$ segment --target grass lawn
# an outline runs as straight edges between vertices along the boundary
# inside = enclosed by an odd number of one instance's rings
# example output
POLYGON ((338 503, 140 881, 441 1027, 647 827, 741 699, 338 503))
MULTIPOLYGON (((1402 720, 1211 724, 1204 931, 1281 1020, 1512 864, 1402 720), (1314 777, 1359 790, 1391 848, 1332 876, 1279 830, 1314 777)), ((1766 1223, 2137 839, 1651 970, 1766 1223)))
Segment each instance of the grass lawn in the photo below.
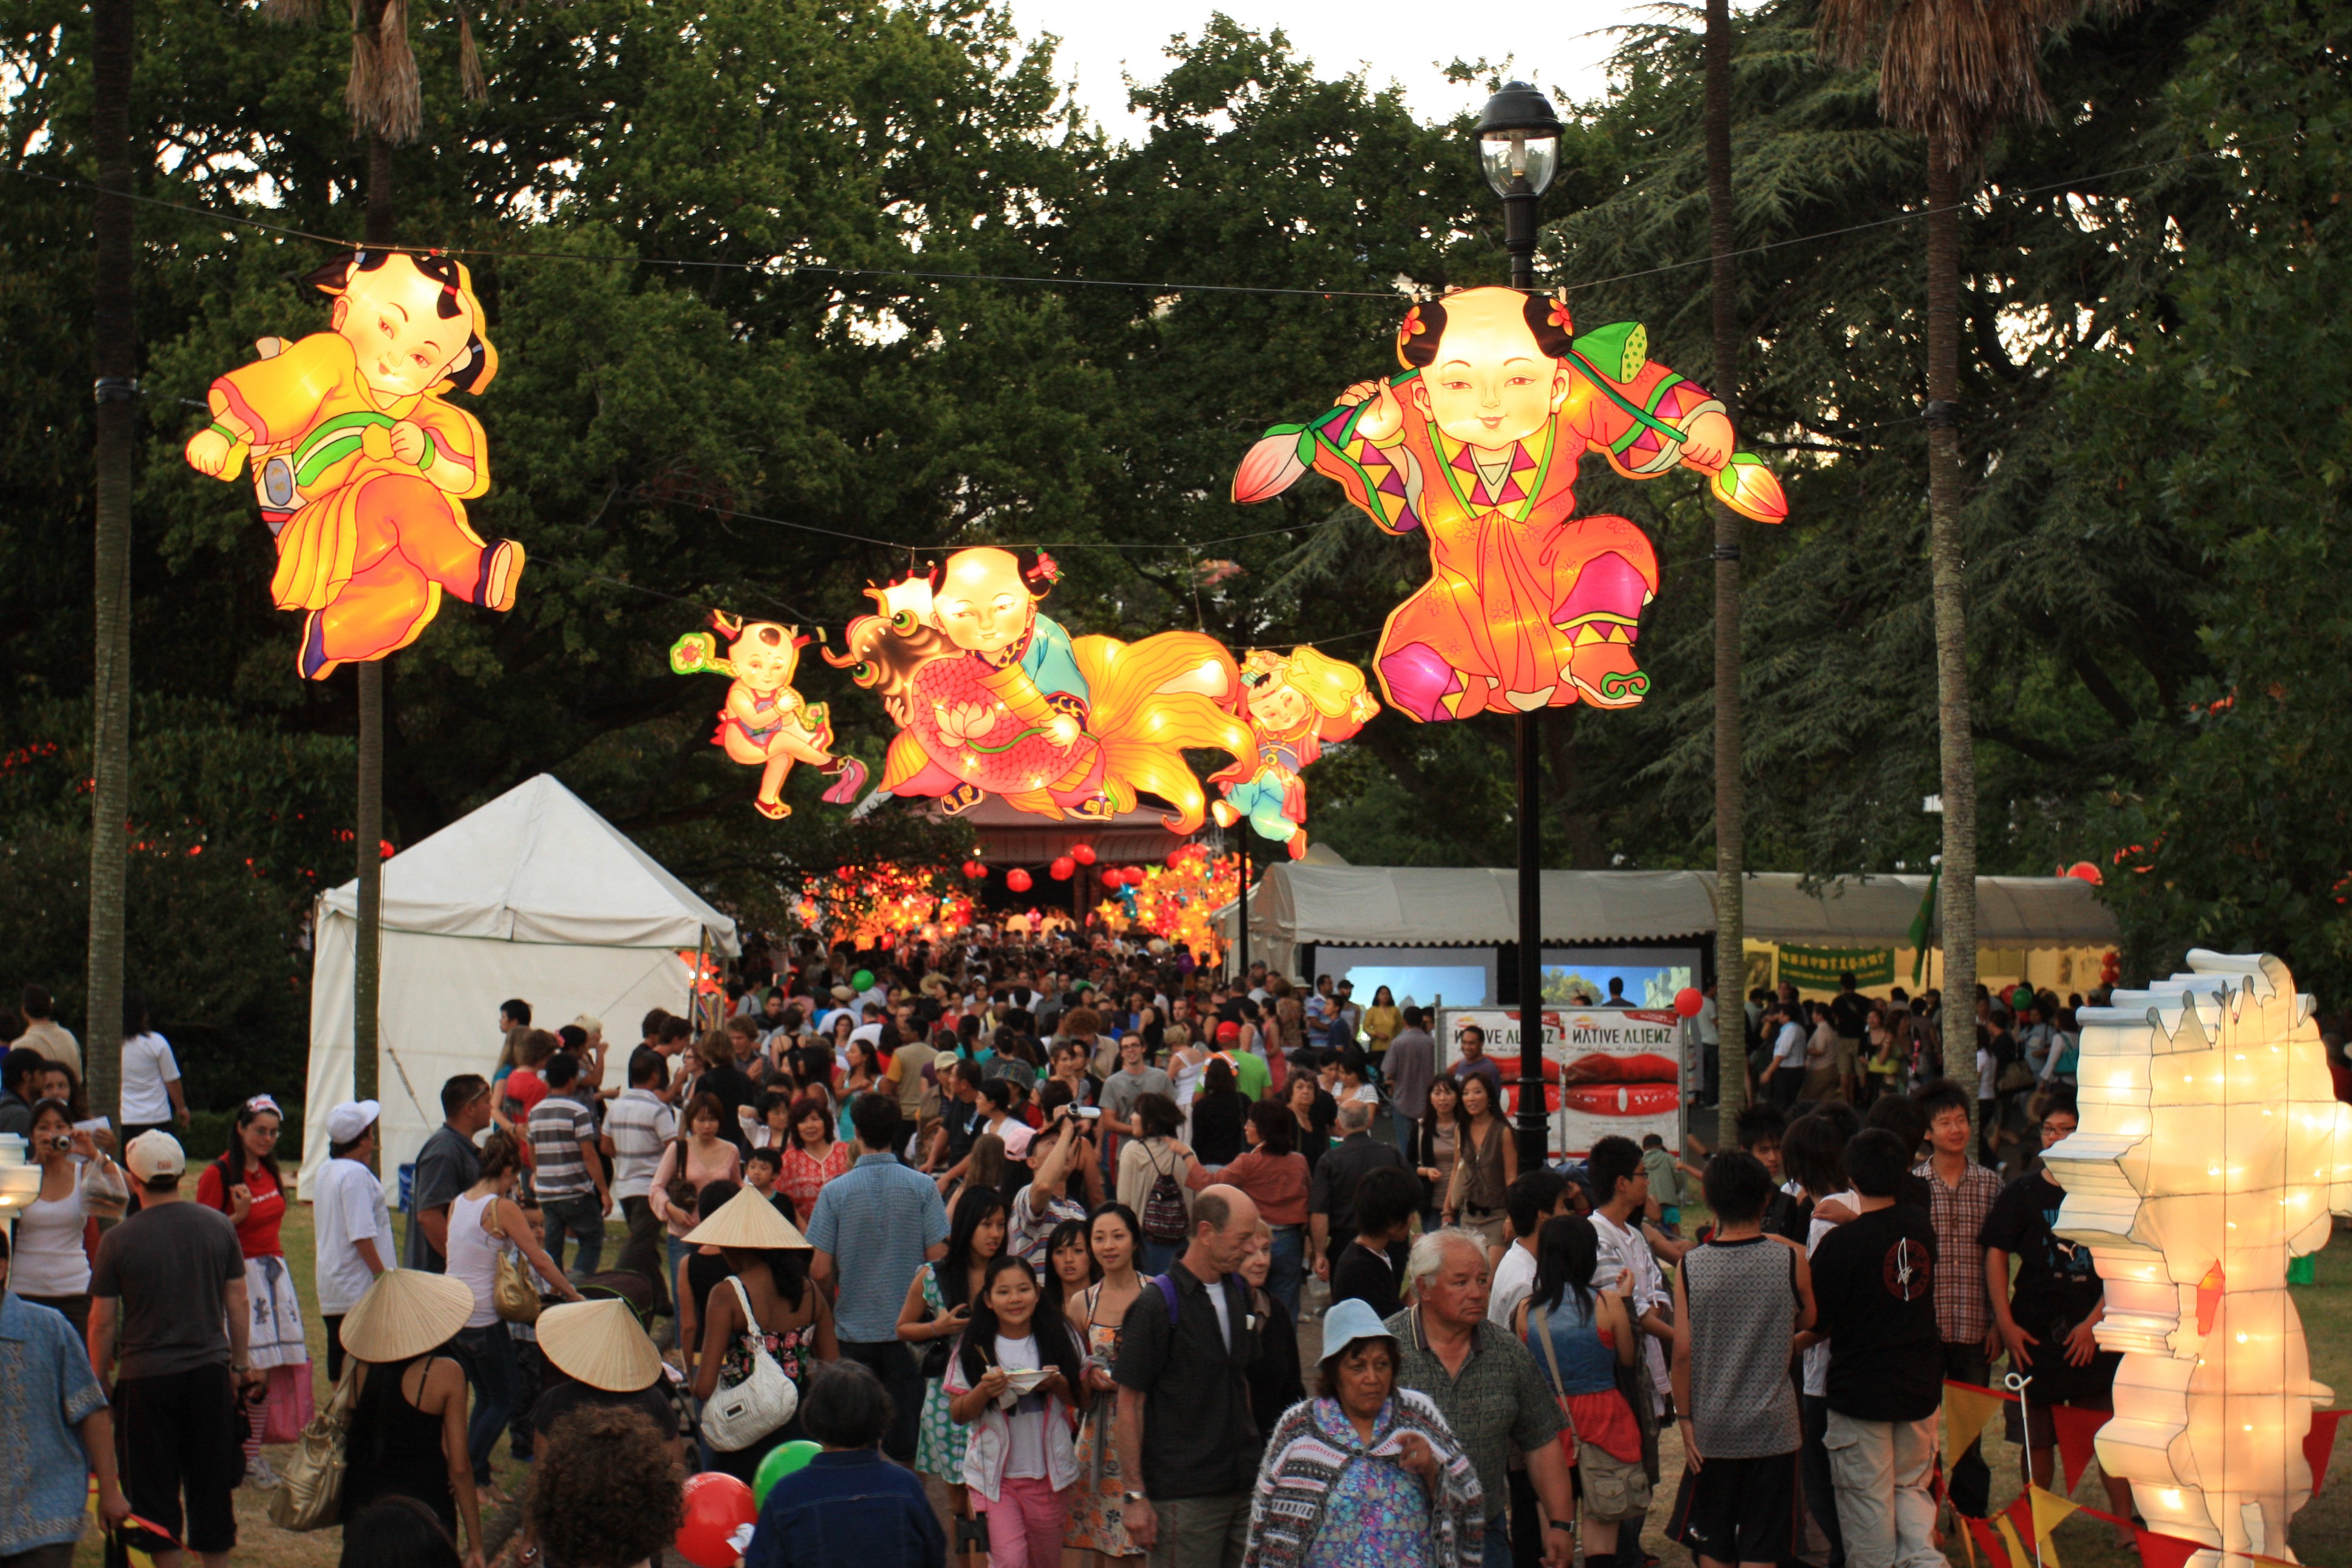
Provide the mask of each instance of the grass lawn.
MULTIPOLYGON (((2336 1404, 2352 1404, 2352 1238, 2319 1257, 2316 1284, 2294 1289, 2307 1333, 2314 1376, 2337 1392, 2336 1404)), ((267 1568, 333 1568, 341 1554, 341 1531, 332 1527, 305 1535, 281 1531, 268 1520, 267 1493, 241 1487, 236 1495, 240 1540, 236 1561, 267 1568)), ((2300 1559, 2319 1568, 2352 1568, 2352 1458, 2342 1456, 2326 1489, 2295 1519, 2291 1543, 2300 1559)), ((2115 1548, 2105 1522, 2080 1514, 2061 1526, 2055 1535, 2066 1568, 2131 1568, 2137 1556, 2115 1548)), ((1664 1482, 1658 1488, 1644 1540, 1669 1564, 1688 1561, 1683 1547, 1660 1544, 1681 1464, 1679 1438, 1671 1427, 1663 1435, 1664 1482)), ((298 1204, 289 1212, 281 1233, 289 1264, 308 1300, 312 1274, 312 1227, 310 1208, 298 1204)), ((1987 1456, 1994 1472, 1994 1506, 2006 1506, 2021 1490, 2020 1450, 2001 1438, 1999 1421, 1988 1426, 1987 1456)), ((498 1484, 519 1498, 528 1480, 528 1467, 509 1461, 503 1438, 492 1462, 498 1484)), ((320 1325, 314 1320, 308 1326, 320 1399, 324 1400, 324 1343, 320 1325)), ((2085 1471, 2074 1500, 2105 1509, 2106 1501, 2095 1468, 2085 1471)), ((102 1551, 95 1534, 86 1536, 76 1554, 76 1568, 102 1568, 102 1551)), ((623 1236, 618 1224, 608 1226, 608 1258, 623 1236)), ((1957 1563, 1969 1561, 1956 1539, 1947 1553, 1957 1563)), ((1319 1330, 1310 1323, 1307 1352, 1319 1342, 1319 1330)))

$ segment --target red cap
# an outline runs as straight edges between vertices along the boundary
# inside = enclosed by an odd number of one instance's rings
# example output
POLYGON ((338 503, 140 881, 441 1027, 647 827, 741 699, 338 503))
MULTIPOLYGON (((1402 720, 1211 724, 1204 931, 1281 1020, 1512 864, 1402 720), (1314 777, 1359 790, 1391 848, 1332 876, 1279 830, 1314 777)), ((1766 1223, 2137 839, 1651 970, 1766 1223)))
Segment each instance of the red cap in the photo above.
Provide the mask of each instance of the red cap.
POLYGON ((1240 1026, 1234 1022, 1225 1022, 1219 1025, 1216 1033, 1217 1041, 1221 1044, 1238 1042, 1241 1033, 1240 1026))

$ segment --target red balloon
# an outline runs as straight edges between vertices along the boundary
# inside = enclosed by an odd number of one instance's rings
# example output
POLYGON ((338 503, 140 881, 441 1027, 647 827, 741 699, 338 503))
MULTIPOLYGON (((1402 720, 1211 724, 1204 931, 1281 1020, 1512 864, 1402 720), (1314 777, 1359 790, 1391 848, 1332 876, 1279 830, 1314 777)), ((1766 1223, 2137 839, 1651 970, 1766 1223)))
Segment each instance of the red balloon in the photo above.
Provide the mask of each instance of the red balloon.
POLYGON ((1006 879, 1008 889, 1016 893, 1027 892, 1033 885, 1033 879, 1025 869, 1015 868, 1008 872, 1006 879))
POLYGON ((1071 856, 1061 856, 1053 860, 1048 868, 1049 874, 1055 881, 1067 881, 1074 874, 1076 867, 1071 856))
POLYGON ((1703 1008, 1705 1001, 1704 994, 1696 987, 1684 987, 1676 994, 1674 1004, 1675 1011, 1685 1018, 1696 1017, 1703 1008))
POLYGON ((1097 851, 1089 845, 1082 843, 1076 846, 1071 852, 1071 857, 1078 865, 1092 866, 1097 860, 1097 851))
POLYGON ((757 1510, 751 1487, 736 1478, 715 1470, 689 1476, 684 1485, 685 1518, 674 1542, 679 1553, 699 1568, 730 1568, 739 1556, 729 1539, 739 1528, 756 1520, 757 1510))

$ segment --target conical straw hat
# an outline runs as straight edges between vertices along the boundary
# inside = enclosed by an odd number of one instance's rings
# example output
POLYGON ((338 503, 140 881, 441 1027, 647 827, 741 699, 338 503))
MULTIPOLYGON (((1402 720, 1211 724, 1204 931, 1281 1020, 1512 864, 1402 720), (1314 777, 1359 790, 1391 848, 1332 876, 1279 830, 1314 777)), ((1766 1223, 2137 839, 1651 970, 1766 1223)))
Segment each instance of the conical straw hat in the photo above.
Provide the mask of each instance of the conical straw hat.
POLYGON ((747 1249, 809 1248, 811 1245, 804 1236, 781 1215, 762 1194, 747 1185, 711 1216, 704 1220, 683 1238, 687 1244, 747 1249))
POLYGON ((476 1308, 472 1290, 464 1281, 444 1275, 406 1268, 389 1268, 379 1274, 342 1322, 341 1338, 346 1352, 361 1360, 380 1364, 404 1361, 444 1345, 464 1327, 476 1308))
POLYGON ((614 1299, 561 1304, 545 1309, 537 1323, 538 1342, 543 1355, 582 1384, 610 1392, 628 1393, 652 1386, 660 1376, 661 1358, 627 1303, 614 1299))

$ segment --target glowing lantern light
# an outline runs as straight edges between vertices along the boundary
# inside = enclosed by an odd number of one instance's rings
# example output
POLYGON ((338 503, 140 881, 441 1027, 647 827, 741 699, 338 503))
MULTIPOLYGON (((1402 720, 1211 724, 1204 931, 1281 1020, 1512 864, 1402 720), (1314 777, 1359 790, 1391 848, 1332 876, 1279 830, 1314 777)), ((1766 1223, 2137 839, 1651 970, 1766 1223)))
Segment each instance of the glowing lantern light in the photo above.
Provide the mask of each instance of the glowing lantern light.
POLYGON ((1024 893, 1030 890, 1034 884, 1030 873, 1024 868, 1014 868, 1007 873, 1006 883, 1009 889, 1015 893, 1024 893))
POLYGON ((1066 855, 1055 858, 1048 867, 1050 878, 1057 881, 1066 881, 1075 874, 1076 864, 1072 858, 1066 855))
POLYGON ((2303 1327, 2285 1287, 2288 1261, 2326 1245, 2335 1214, 2352 1212, 2352 1106, 2337 1104, 2308 998, 2277 958, 2190 952, 2189 972, 2082 1013, 2080 1130, 2044 1155, 2053 1179, 2067 1190, 2056 1233, 2088 1247, 2105 1282, 2105 1312, 2095 1331, 2101 1347, 2123 1352, 2114 1388, 2114 1416, 2097 1433, 2097 1456, 2107 1473, 2127 1479, 2151 1530, 2208 1543, 2190 1568, 2287 1556, 2289 1521, 2313 1492, 2303 1441, 2329 1390, 2311 1379, 2303 1327))
MULTIPOLYGON (((1753 454, 1734 451, 1735 433, 1721 402, 1649 357, 1646 329, 1622 321, 1576 336, 1566 300, 1499 287, 1459 291, 1410 309, 1394 340, 1403 374, 1344 395, 1337 405, 1302 423, 1272 426, 1238 468, 1232 493, 1243 504, 1272 499, 1312 468, 1340 485, 1348 500, 1390 534, 1423 533, 1430 544, 1431 578, 1389 615, 1373 663, 1388 702, 1420 721, 1449 721, 1490 710, 1526 711, 1580 702, 1607 709, 1638 705, 1651 687, 1633 653, 1642 612, 1660 585, 1656 555, 1643 530, 1620 516, 1576 517, 1572 487, 1581 456, 1595 449, 1622 476, 1649 479, 1682 466, 1710 475, 1715 494, 1744 517, 1778 524, 1788 511, 1777 480, 1753 454), (1423 373, 1438 361, 1441 347, 1470 373, 1436 382, 1423 373), (1534 378, 1505 372, 1507 362, 1550 366, 1534 378), (1502 386, 1500 416, 1482 400, 1502 386)), ((1496 153, 1536 181, 1535 140, 1506 141, 1496 153)))
POLYGON ((1212 777, 1225 796, 1211 807, 1219 826, 1229 828, 1245 818, 1261 837, 1286 845, 1291 858, 1307 853, 1307 795, 1299 770, 1319 759, 1323 743, 1348 741, 1379 710, 1360 670, 1303 645, 1286 656, 1265 650, 1251 650, 1242 667, 1244 710, 1255 742, 1255 755, 1212 777))
POLYGON ((672 645, 668 657, 671 668, 679 675, 717 672, 731 677, 712 743, 724 749, 732 762, 763 768, 753 806, 771 820, 782 820, 792 809, 780 799, 783 782, 796 762, 839 775, 821 797, 833 805, 853 804, 864 787, 867 771, 856 758, 834 756, 828 705, 804 702, 792 684, 800 649, 812 639, 793 626, 744 620, 714 611, 711 632, 688 633, 672 645), (719 653, 721 638, 733 645, 731 656, 719 653))
POLYGON ((847 654, 824 658, 879 697, 900 731, 889 746, 881 788, 893 795, 934 798, 950 816, 963 814, 993 794, 1017 810, 1054 818, 1108 819, 1150 795, 1175 808, 1166 825, 1185 835, 1198 829, 1206 812, 1203 793, 1182 752, 1188 748, 1246 754, 1249 731, 1225 706, 1236 700, 1239 674, 1227 649, 1197 632, 1166 632, 1129 644, 1101 637, 1074 637, 1037 606, 1060 575, 1059 566, 1043 551, 981 547, 958 551, 925 574, 867 591, 878 611, 857 618, 846 629, 847 654))
POLYGON ((412 643, 434 617, 444 595, 499 612, 512 608, 526 560, 522 544, 508 539, 487 544, 470 527, 464 503, 489 488, 486 439, 479 421, 445 399, 451 391, 484 392, 499 368, 467 268, 446 256, 369 248, 336 258, 307 280, 334 300, 330 329, 293 340, 262 339, 259 358, 216 377, 206 396, 212 422, 185 443, 184 460, 204 475, 234 481, 251 458, 256 495, 278 551, 270 591, 276 606, 305 615, 296 664, 303 679, 323 679, 343 662, 381 660, 412 643), (356 570, 362 523, 391 537, 372 565, 356 570))
POLYGON ((1097 859, 1097 852, 1089 844, 1080 843, 1072 849, 1070 857, 1078 866, 1093 866, 1097 859))

